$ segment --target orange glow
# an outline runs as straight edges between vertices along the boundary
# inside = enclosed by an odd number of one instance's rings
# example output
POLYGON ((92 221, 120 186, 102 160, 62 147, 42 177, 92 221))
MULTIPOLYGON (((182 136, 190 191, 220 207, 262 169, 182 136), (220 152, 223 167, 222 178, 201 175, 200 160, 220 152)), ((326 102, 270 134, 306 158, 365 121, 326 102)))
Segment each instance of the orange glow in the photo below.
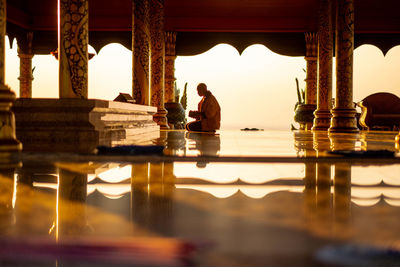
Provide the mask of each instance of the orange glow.
MULTIPOLYGON (((301 88, 305 87, 304 80, 306 76, 302 69, 306 67, 304 57, 289 57, 275 54, 263 45, 253 45, 249 47, 240 55, 231 45, 221 44, 200 55, 194 56, 177 57, 175 64, 175 75, 178 87, 182 91, 185 83, 188 82, 188 110, 197 108, 197 104, 200 99, 195 90, 197 84, 202 81, 207 84, 219 101, 222 109, 222 129, 238 129, 246 127, 254 127, 268 129, 289 129, 294 115, 293 109, 297 99, 296 93, 295 78, 299 79, 301 88)), ((400 46, 393 47, 385 57, 377 47, 370 45, 364 45, 354 50, 354 101, 357 102, 372 93, 382 91, 389 92, 400 96, 400 76, 396 74, 400 68, 400 46)), ((118 44, 108 44, 89 63, 89 98, 113 100, 120 92, 132 94, 132 56, 131 51, 118 44)), ((33 64, 35 68, 32 93, 34 97, 58 97, 58 63, 52 56, 36 55, 33 59, 33 64)), ((7 82, 18 95, 19 81, 19 61, 15 44, 12 50, 7 47, 6 72, 7 82)), ((93 52, 93 48, 89 47, 89 52, 93 52)))

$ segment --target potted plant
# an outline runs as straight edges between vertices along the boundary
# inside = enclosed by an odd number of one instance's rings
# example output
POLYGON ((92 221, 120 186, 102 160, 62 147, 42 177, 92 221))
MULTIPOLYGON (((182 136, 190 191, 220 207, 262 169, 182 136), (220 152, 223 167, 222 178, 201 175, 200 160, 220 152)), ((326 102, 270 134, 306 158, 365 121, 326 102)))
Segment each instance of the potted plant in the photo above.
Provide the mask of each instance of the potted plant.
POLYGON ((167 109, 168 113, 167 115, 168 123, 172 129, 184 129, 187 120, 186 119, 186 111, 185 111, 187 107, 187 83, 185 83, 184 90, 182 96, 179 101, 180 94, 180 90, 177 86, 176 81, 174 85, 175 95, 175 101, 173 102, 169 102, 165 103, 165 108, 167 109))

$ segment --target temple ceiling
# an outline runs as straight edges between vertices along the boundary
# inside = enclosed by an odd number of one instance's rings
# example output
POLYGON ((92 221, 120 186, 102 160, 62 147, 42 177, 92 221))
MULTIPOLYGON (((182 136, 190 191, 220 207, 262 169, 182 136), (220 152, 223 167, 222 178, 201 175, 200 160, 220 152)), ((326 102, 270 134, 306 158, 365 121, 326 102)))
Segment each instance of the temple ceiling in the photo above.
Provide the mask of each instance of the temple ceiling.
MULTIPOLYGON (((277 53, 292 56, 303 56, 305 51, 304 33, 317 30, 317 0, 217 0, 165 0, 165 30, 178 32, 176 49, 178 55, 192 55, 204 52, 220 43, 226 43, 235 47, 240 53, 248 46, 254 44, 262 44, 277 53)), ((34 35, 33 42, 33 53, 38 54, 47 54, 57 49, 57 0, 7 0, 7 32, 11 39, 17 38, 19 45, 24 49, 27 32, 32 31, 34 35)), ((366 44, 372 44, 378 47, 385 53, 392 47, 400 44, 400 20, 398 14, 400 7, 400 0, 387 0, 383 2, 372 0, 355 0, 355 46, 366 44)), ((89 0, 89 12, 90 44, 98 51, 104 46, 113 42, 120 43, 129 49, 131 48, 132 6, 132 0, 120 0, 116 1, 100 0, 89 0)))

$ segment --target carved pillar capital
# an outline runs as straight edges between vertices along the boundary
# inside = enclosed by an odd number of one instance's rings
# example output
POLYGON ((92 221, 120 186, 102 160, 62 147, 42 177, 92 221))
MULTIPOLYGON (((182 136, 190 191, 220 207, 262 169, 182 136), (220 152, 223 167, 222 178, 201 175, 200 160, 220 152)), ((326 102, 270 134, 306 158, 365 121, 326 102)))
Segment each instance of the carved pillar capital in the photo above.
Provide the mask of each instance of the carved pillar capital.
POLYGON ((176 56, 176 40, 177 32, 167 31, 165 33, 165 55, 168 56, 176 56))
POLYGON ((21 36, 17 37, 18 49, 18 53, 21 54, 33 54, 33 41, 34 35, 32 31, 30 31, 26 33, 26 35, 21 36))
POLYGON ((306 59, 308 58, 311 60, 317 60, 318 54, 318 33, 314 32, 307 32, 309 33, 305 33, 306 47, 306 59))

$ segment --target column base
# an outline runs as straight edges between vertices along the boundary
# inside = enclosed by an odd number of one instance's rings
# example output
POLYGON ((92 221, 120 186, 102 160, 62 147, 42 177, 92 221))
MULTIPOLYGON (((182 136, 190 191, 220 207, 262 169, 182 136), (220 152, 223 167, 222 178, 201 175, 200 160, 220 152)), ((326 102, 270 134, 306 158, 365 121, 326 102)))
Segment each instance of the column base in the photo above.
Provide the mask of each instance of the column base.
POLYGON ((312 130, 315 131, 326 131, 329 129, 331 122, 331 112, 328 110, 316 110, 314 113, 314 120, 312 130))
POLYGON ((14 152, 22 150, 22 144, 17 140, 16 135, 15 119, 14 114, 10 109, 12 104, 15 100, 15 94, 11 91, 9 87, 3 84, 0 87, 0 152, 3 153, 10 152, 14 152))
POLYGON ((357 133, 360 131, 359 130, 357 126, 357 121, 355 116, 356 114, 356 110, 352 108, 348 109, 343 109, 336 108, 332 109, 332 116, 331 125, 329 129, 329 132, 342 133, 357 133))
POLYGON ((157 113, 153 115, 153 119, 160 127, 160 129, 169 129, 170 127, 168 126, 167 113, 166 109, 162 108, 164 109, 158 109, 157 113))

